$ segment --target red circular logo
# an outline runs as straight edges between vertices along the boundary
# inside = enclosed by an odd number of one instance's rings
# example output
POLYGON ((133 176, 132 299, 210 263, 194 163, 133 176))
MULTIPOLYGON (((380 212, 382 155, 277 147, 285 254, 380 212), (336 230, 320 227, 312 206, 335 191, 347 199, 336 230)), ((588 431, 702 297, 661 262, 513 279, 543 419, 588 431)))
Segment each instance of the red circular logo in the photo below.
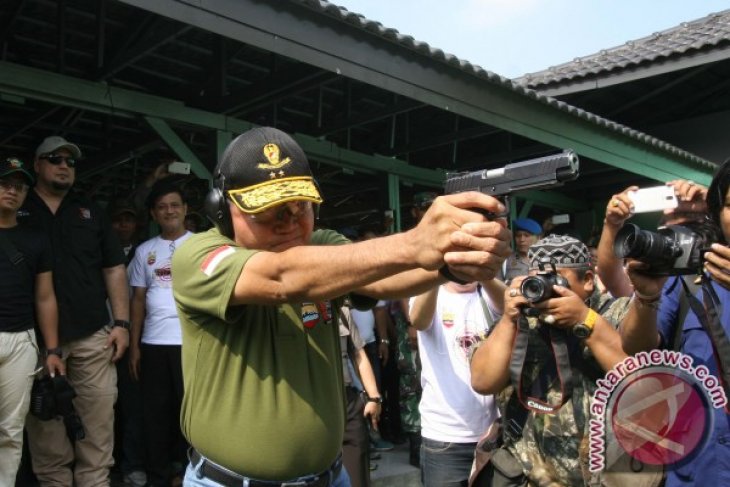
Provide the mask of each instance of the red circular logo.
POLYGON ((705 439, 708 425, 707 404, 694 382, 686 379, 676 371, 660 371, 656 368, 639 372, 627 382, 615 396, 611 410, 611 423, 614 434, 622 448, 633 457, 646 464, 655 465, 673 464, 681 461, 693 452, 705 439))

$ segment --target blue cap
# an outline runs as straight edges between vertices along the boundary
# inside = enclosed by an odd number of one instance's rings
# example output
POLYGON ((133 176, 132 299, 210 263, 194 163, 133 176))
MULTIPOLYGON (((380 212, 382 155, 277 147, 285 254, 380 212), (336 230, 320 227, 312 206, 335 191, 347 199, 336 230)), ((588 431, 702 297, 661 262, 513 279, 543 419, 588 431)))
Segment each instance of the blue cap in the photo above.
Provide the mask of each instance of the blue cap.
POLYGON ((540 235, 542 232, 542 228, 539 223, 532 219, 528 218, 519 218, 512 221, 513 227, 513 231, 521 230, 530 233, 534 235, 540 235))

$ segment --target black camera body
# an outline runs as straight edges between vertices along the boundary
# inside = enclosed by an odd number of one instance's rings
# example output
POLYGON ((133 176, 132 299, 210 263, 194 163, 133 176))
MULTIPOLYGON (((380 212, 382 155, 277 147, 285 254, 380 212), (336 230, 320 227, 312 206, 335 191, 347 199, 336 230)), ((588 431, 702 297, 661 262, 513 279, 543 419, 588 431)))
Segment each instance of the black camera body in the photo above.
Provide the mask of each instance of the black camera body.
POLYGON ((32 387, 31 396, 30 412, 38 418, 45 421, 53 419, 57 416, 56 397, 53 381, 50 377, 43 377, 43 378, 35 380, 32 387))
POLYGON ((32 387, 31 396, 30 412, 38 418, 45 421, 53 419, 59 416, 63 418, 67 435, 72 442, 84 439, 85 431, 78 415, 75 410, 72 400, 76 395, 73 388, 64 376, 58 375, 54 377, 47 376, 35 380, 32 387))
POLYGON ((525 278, 522 282, 520 288, 521 294, 532 304, 544 301, 556 296, 552 286, 557 285, 569 288, 569 284, 566 278, 557 273, 554 264, 550 263, 551 267, 549 270, 545 270, 543 263, 540 263, 540 270, 536 275, 525 278))
POLYGON ((703 256, 706 244, 703 238, 686 226, 678 225, 669 225, 659 228, 654 232, 640 229, 637 225, 627 223, 619 230, 614 242, 614 254, 620 258, 633 258, 648 265, 648 269, 642 270, 646 274, 655 276, 676 275, 690 275, 700 273, 703 265, 703 256))

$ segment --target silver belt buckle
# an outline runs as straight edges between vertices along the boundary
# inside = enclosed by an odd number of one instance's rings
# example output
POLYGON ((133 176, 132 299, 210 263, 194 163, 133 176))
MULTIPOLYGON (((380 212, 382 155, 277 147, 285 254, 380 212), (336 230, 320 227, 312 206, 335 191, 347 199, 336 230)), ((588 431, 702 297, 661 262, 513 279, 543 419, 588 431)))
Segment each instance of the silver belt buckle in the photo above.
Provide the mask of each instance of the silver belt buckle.
POLYGON ((311 482, 318 480, 318 477, 308 481, 302 480, 290 482, 283 482, 281 483, 281 487, 304 487, 308 485, 311 482))

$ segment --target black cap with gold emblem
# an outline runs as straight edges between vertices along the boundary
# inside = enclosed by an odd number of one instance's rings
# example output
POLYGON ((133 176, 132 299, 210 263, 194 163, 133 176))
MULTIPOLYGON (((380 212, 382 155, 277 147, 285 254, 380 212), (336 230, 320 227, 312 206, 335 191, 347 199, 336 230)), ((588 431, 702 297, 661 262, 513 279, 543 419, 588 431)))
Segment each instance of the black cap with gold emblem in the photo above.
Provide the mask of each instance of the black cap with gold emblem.
POLYGON ((215 172, 216 177, 223 180, 222 189, 234 202, 238 208, 247 213, 257 213, 284 202, 296 200, 306 200, 319 204, 323 201, 314 180, 304 151, 291 136, 277 129, 269 127, 262 127, 252 129, 240 135, 229 144, 222 157, 215 172))
POLYGON ((0 160, 0 178, 2 178, 15 173, 19 174, 25 178, 28 184, 32 186, 35 182, 33 176, 24 166, 23 162, 19 159, 15 157, 7 157, 7 158, 0 160))

